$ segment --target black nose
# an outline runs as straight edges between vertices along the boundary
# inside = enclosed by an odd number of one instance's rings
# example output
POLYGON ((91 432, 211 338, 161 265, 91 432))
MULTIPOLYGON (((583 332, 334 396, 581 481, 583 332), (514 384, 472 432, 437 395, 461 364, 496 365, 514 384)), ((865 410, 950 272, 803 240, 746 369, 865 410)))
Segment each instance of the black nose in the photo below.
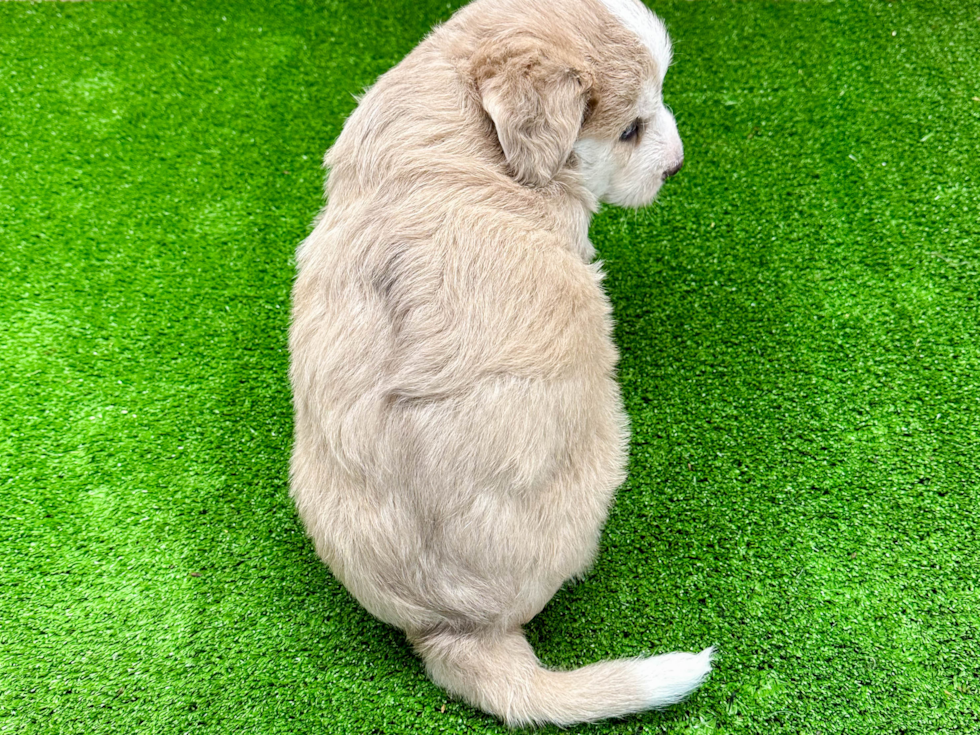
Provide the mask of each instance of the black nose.
POLYGON ((682 168, 684 163, 683 157, 678 163, 670 169, 664 172, 663 175, 664 180, 665 180, 677 174, 682 168))

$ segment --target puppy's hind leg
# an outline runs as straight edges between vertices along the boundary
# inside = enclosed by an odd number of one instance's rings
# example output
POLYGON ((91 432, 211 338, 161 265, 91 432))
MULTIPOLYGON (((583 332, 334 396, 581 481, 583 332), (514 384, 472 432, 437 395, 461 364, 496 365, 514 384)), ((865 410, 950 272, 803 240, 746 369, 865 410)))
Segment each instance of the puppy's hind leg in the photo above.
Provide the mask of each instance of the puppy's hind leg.
POLYGON ((713 649, 709 648, 699 654, 671 653, 654 657, 605 661, 570 671, 553 671, 542 667, 520 629, 510 630, 484 630, 468 633, 441 631, 413 638, 413 644, 424 660, 431 679, 451 693, 515 726, 533 723, 553 723, 561 726, 598 720, 666 706, 680 701, 698 687, 710 672, 713 649))

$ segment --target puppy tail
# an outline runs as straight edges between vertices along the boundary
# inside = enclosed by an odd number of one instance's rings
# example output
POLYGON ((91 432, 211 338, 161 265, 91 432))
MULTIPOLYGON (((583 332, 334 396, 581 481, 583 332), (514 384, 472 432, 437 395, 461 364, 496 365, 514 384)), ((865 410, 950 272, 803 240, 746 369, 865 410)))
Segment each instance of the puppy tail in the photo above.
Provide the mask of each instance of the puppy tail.
POLYGON ((555 671, 543 668, 520 629, 466 634, 440 632, 416 638, 412 641, 425 662, 430 678, 452 694, 500 718, 511 727, 534 723, 552 723, 562 726, 620 716, 677 703, 697 688, 711 671, 713 647, 696 654, 676 652, 653 657, 606 661, 569 671, 555 671))

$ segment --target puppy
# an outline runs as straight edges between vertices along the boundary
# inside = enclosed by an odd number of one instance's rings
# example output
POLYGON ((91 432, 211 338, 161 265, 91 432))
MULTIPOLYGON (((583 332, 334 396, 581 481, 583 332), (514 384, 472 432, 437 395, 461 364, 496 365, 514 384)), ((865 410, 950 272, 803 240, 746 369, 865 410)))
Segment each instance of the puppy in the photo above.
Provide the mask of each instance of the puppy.
POLYGON ((366 93, 328 154, 327 206, 299 251, 290 342, 296 433, 291 469, 291 496, 322 560, 369 612, 405 632, 436 684, 511 725, 548 722, 565 725, 665 706, 692 692, 710 671, 711 650, 598 663, 571 672, 542 668, 521 631, 568 579, 583 574, 592 561, 615 489, 624 480, 629 431, 617 384, 610 307, 588 237, 588 224, 600 201, 633 207, 648 204, 683 161, 682 143, 660 93, 672 50, 663 23, 636 0, 476 0, 435 31, 366 93))

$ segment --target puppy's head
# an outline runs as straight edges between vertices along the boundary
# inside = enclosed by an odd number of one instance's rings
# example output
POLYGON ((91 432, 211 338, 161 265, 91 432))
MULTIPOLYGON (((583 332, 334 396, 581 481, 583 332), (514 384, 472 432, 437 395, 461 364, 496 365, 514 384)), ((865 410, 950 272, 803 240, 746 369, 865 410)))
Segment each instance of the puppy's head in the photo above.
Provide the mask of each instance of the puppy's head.
POLYGON ((651 203, 663 182, 683 165, 683 148, 672 113, 662 103, 662 84, 671 59, 671 42, 662 22, 637 0, 588 0, 572 3, 554 0, 554 17, 535 16, 517 30, 496 35, 476 52, 470 67, 482 107, 491 120, 512 176, 527 186, 546 186, 563 168, 578 171, 583 184, 601 201, 635 207, 651 203))

